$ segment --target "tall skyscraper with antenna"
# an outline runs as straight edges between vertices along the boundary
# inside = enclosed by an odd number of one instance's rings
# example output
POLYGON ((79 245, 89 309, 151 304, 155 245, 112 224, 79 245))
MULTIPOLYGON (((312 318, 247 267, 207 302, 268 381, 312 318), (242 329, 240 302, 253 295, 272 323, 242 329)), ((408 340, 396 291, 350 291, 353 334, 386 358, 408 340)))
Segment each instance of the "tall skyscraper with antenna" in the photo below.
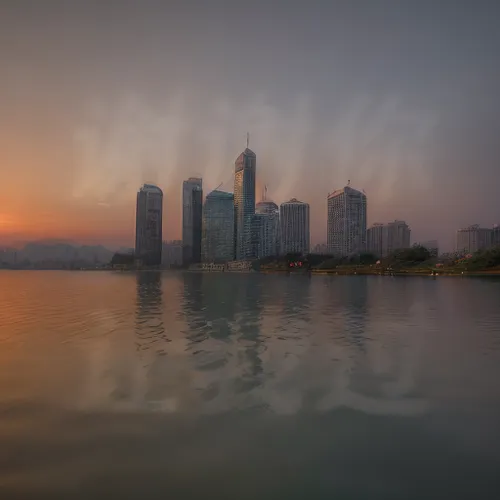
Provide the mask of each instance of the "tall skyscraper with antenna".
POLYGON ((256 190, 256 154, 249 149, 249 134, 247 134, 247 147, 238 157, 235 162, 234 193, 235 229, 235 256, 238 261, 255 257, 255 246, 252 240, 252 230, 255 212, 256 190))

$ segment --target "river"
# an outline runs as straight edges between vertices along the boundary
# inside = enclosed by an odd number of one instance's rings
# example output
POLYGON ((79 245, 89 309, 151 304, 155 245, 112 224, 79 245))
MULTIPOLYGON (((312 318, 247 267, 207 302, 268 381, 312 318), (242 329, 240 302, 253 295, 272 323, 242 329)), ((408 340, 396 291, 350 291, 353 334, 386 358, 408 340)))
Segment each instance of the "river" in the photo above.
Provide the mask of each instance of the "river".
POLYGON ((0 499, 65 498, 99 499, 103 498, 334 499, 414 499, 500 498, 500 279, 484 278, 271 275, 230 273, 1 271, 0 276, 0 499))

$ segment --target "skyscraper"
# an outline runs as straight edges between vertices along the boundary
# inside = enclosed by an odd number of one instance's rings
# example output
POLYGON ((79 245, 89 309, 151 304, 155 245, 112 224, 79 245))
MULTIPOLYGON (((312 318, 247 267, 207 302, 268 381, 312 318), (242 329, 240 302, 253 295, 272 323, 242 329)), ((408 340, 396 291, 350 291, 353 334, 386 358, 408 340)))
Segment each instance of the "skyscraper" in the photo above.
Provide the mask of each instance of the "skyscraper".
POLYGON ((310 209, 309 204, 299 201, 294 198, 289 201, 281 204, 280 211, 281 254, 296 253, 305 254, 309 253, 310 241, 310 209))
POLYGON ((367 200, 366 196, 363 192, 353 189, 348 185, 343 188, 335 191, 328 196, 327 201, 328 210, 327 237, 328 252, 340 256, 347 256, 365 251, 367 240, 367 200))
POLYGON ((135 251, 136 259, 140 260, 145 265, 157 266, 161 264, 162 248, 162 220, 163 194, 160 188, 154 185, 144 184, 137 193, 136 218, 136 234, 135 251))
POLYGON ((182 202, 183 206, 182 219, 182 237, 183 259, 183 265, 188 266, 191 264, 201 262, 202 215, 202 195, 202 178, 190 178, 183 182, 182 202))
POLYGON ((260 258, 270 256, 274 256, 279 254, 279 208, 275 203, 269 200, 263 200, 256 205, 255 222, 255 239, 257 247, 256 252, 256 257, 260 258))
POLYGON ((230 261, 234 259, 234 197, 232 193, 215 190, 206 196, 203 209, 202 242, 202 258, 203 262, 214 263, 222 263, 230 261))
POLYGON ((255 153, 247 147, 237 158, 235 164, 234 194, 235 236, 235 256, 237 260, 247 259, 255 257, 255 249, 252 243, 252 227, 254 220, 255 209, 256 157, 255 153))
POLYGON ((397 250, 408 248, 410 247, 411 230, 405 221, 396 220, 385 225, 386 228, 384 242, 384 255, 388 255, 397 250))
POLYGON ((372 227, 367 230, 367 251, 373 254, 378 257, 385 256, 384 251, 384 231, 385 227, 383 223, 375 223, 372 227))

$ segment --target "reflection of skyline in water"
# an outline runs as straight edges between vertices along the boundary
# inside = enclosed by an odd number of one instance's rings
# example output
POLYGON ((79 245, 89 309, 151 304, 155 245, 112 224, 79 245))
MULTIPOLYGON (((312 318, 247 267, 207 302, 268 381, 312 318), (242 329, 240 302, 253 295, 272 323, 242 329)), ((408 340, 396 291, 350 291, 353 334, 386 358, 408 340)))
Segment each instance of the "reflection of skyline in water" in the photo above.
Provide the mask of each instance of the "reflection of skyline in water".
MULTIPOLYGON (((193 499, 232 479, 234 498, 242 498, 241 477, 253 471, 246 490, 248 498, 274 498, 268 480, 283 492, 282 485, 290 486, 280 498, 301 498, 311 484, 320 484, 314 491, 338 493, 336 478, 347 484, 362 484, 366 499, 383 483, 403 485, 390 498, 403 498, 418 483, 448 499, 462 496, 441 494, 456 479, 442 470, 468 471, 457 491, 473 499, 477 483, 481 492, 494 491, 498 481, 500 397, 495 383, 500 373, 500 281, 413 278, 406 279, 315 276, 306 283, 301 276, 175 273, 96 273, 50 273, 52 296, 43 295, 44 283, 22 282, 22 272, 12 282, 12 317, 28 320, 10 323, 0 354, 0 440, 5 451, 2 480, 30 490, 61 484, 61 495, 45 495, 64 499, 72 486, 79 496, 94 498, 103 484, 135 498, 150 491, 185 497, 186 484, 194 483, 193 499), (27 310, 25 301, 14 299, 25 286, 38 302, 35 310, 27 310)), ((414 496, 423 496, 423 486, 414 496)))
MULTIPOLYGON (((436 309, 451 310, 452 301, 461 299, 461 295, 444 297, 437 292, 435 280, 412 281, 401 279, 354 277, 322 277, 201 273, 170 273, 146 272, 135 275, 136 300, 133 324, 128 323, 115 312, 105 315, 108 333, 93 341, 94 349, 88 352, 90 364, 87 386, 88 403, 112 408, 169 411, 223 412, 237 409, 264 408, 276 413, 292 414, 302 411, 328 411, 343 406, 373 413, 416 414, 427 410, 426 402, 421 399, 426 376, 422 369, 421 357, 429 359, 435 354, 429 347, 429 338, 443 320, 436 309)), ((130 286, 130 276, 123 276, 123 283, 130 286)))
MULTIPOLYGON (((279 413, 294 413, 302 409, 327 408, 345 405, 376 412, 399 412, 403 414, 424 411, 424 401, 404 399, 413 386, 413 371, 419 367, 411 365, 404 373, 392 370, 393 356, 384 352, 385 358, 378 356, 378 367, 371 367, 373 339, 367 335, 368 309, 377 289, 376 282, 369 283, 365 277, 326 283, 317 279, 311 292, 311 279, 304 276, 281 277, 250 275, 185 274, 184 279, 184 305, 189 325, 193 366, 204 375, 198 379, 200 393, 217 409, 263 405, 279 413)), ((388 346, 396 357, 405 351, 388 346)), ((405 309, 401 300, 397 307, 405 309)))
POLYGON ((165 331, 162 314, 163 312, 161 272, 153 271, 149 272, 138 272, 136 277, 137 281, 136 332, 139 350, 147 350, 153 345, 162 339, 166 340, 165 331))

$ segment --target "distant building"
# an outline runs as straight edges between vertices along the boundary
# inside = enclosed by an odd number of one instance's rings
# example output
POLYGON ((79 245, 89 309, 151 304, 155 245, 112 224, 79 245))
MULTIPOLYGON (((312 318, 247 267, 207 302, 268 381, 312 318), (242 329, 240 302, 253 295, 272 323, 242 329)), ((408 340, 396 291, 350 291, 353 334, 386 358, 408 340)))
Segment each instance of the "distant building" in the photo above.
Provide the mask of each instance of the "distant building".
POLYGON ((439 245, 437 240, 427 240, 429 241, 424 241, 417 244, 427 249, 431 255, 432 256, 437 257, 439 254, 439 245))
POLYGON ((274 256, 279 254, 279 208, 275 203, 269 200, 263 200, 256 205, 256 209, 254 226, 255 234, 254 240, 256 243, 256 257, 260 258, 270 256, 274 256))
POLYGON ((320 244, 316 244, 313 249, 312 252, 312 253, 320 255, 323 255, 328 254, 328 248, 326 243, 322 243, 320 244))
POLYGON ((183 208, 182 215, 182 239, 183 265, 188 266, 192 264, 201 262, 202 217, 203 204, 202 183, 202 178, 190 178, 183 182, 182 201, 183 208))
POLYGON ((383 250, 386 256, 397 250, 410 248, 411 230, 405 221, 396 220, 387 224, 386 227, 383 250))
POLYGON ((255 246, 252 242, 252 230, 254 222, 256 194, 256 154, 247 147, 237 158, 235 164, 234 193, 234 219, 235 255, 237 260, 249 259, 255 257, 255 246))
POLYGON ((492 244, 493 230, 488 228, 482 228, 476 224, 465 228, 459 229, 456 236, 456 247, 457 251, 462 252, 473 253, 479 250, 489 248, 492 244))
POLYGON ((135 257, 145 265, 157 266, 161 264, 162 248, 162 222, 163 194, 160 188, 154 185, 144 184, 137 194, 136 219, 135 257))
POLYGON ((382 223, 375 223, 372 227, 367 230, 367 251, 373 254, 378 257, 385 256, 384 251, 384 240, 387 238, 384 238, 384 231, 385 225, 382 223))
POLYGON ((375 223, 367 232, 367 250, 377 256, 382 257, 389 255, 396 250, 404 249, 410 247, 410 239, 411 231, 406 222, 396 220, 387 224, 375 223))
POLYGON ((367 240, 367 199, 365 194, 347 185, 343 188, 335 191, 328 196, 327 201, 328 212, 327 229, 327 238, 328 252, 340 256, 347 256, 360 253, 366 250, 367 240))
POLYGON ((166 268, 178 267, 182 266, 183 262, 183 245, 182 240, 173 240, 169 241, 163 242, 162 260, 162 266, 166 268))
POLYGON ((492 246, 500 246, 500 225, 496 224, 493 226, 492 233, 492 246))
POLYGON ((310 209, 309 204, 299 201, 294 198, 289 201, 281 204, 280 211, 281 254, 296 253, 305 254, 309 253, 310 245, 310 209))
POLYGON ((206 196, 203 209, 202 238, 202 261, 205 263, 222 263, 230 261, 234 259, 234 227, 235 229, 234 216, 235 212, 234 205, 234 197, 232 193, 215 190, 206 196))

